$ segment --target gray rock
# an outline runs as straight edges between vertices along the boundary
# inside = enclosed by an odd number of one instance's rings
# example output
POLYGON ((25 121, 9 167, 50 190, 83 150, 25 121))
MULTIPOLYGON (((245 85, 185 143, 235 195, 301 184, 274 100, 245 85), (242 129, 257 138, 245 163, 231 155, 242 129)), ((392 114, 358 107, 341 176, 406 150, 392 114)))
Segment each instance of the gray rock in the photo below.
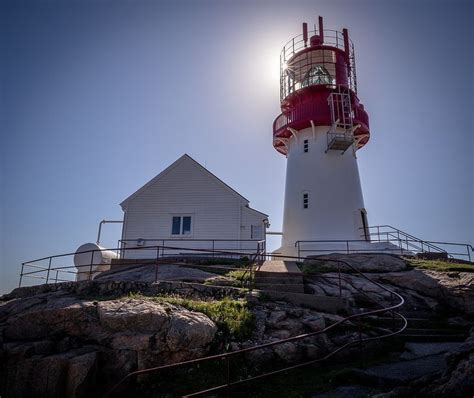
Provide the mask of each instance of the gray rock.
MULTIPOLYGON (((328 266, 332 268, 337 267, 337 263, 333 261, 324 262, 324 259, 338 260, 345 261, 359 271, 364 272, 390 272, 403 271, 407 269, 406 263, 398 256, 387 254, 340 254, 335 253, 321 256, 312 256, 305 261, 305 263, 311 263, 320 264, 323 266, 328 266)), ((351 272, 350 268, 344 265, 341 265, 341 272, 351 272)))
POLYGON ((353 372, 357 377, 367 381, 371 380, 378 384, 394 385, 394 386, 414 380, 430 374, 443 372, 446 368, 446 362, 443 354, 439 354, 413 360, 397 362, 375 366, 365 369, 354 369, 353 372))
POLYGON ((323 316, 318 315, 311 315, 304 317, 302 320, 303 325, 307 326, 310 330, 310 331, 314 332, 322 330, 326 327, 325 321, 323 316))
POLYGON ((435 355, 443 353, 449 352, 456 349, 462 345, 462 343, 456 342, 450 342, 446 343, 406 343, 405 346, 406 351, 401 355, 401 359, 412 359, 424 357, 431 355, 435 355))
MULTIPOLYGON (((158 272, 157 279, 161 281, 179 281, 198 282, 202 283, 208 279, 216 277, 215 273, 203 271, 199 269, 181 266, 160 264, 158 267, 158 272)), ((123 269, 111 270, 98 275, 95 279, 99 281, 130 281, 155 282, 156 273, 155 265, 148 265, 146 266, 136 266, 123 269)))
POLYGON ((91 389, 93 381, 94 381, 97 361, 97 352, 93 352, 75 357, 68 361, 68 365, 66 385, 66 396, 74 398, 84 397, 91 389))
POLYGON ((280 328, 279 324, 288 317, 286 311, 272 311, 268 317, 267 322, 266 322, 269 327, 276 328, 280 328))
POLYGON ((157 303, 149 300, 129 299, 127 300, 109 301, 99 302, 97 306, 99 315, 100 323, 111 331, 126 331, 130 333, 134 332, 139 333, 155 333, 168 328, 169 316, 166 310, 169 306, 165 304, 157 303))
POLYGON ((299 357, 300 353, 296 344, 291 342, 287 342, 287 343, 278 344, 273 347, 273 350, 278 357, 286 363, 292 363, 296 361, 299 357))
POLYGON ((179 312, 174 313, 171 320, 168 332, 166 336, 166 341, 168 348, 172 351, 178 351, 185 347, 190 350, 195 349, 207 348, 207 347, 213 339, 217 330, 216 325, 205 315, 200 313, 184 310, 179 312))

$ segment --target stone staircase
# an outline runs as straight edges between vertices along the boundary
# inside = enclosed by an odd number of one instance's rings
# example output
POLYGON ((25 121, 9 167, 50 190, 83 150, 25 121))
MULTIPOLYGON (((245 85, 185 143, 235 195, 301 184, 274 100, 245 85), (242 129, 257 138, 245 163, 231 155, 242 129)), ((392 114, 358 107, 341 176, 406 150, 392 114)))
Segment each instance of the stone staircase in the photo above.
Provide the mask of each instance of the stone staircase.
POLYGON ((269 261, 265 261, 261 267, 255 272, 255 287, 260 290, 269 291, 275 291, 295 293, 304 293, 303 275, 297 266, 295 262, 276 260, 269 261))
POLYGON ((305 294, 304 287, 303 275, 295 262, 279 260, 265 261, 255 272, 255 288, 261 292, 275 300, 279 300, 289 302, 295 305, 299 305, 311 308, 320 311, 333 313, 339 310, 347 309, 349 305, 347 300, 339 297, 321 296, 310 294, 305 294))

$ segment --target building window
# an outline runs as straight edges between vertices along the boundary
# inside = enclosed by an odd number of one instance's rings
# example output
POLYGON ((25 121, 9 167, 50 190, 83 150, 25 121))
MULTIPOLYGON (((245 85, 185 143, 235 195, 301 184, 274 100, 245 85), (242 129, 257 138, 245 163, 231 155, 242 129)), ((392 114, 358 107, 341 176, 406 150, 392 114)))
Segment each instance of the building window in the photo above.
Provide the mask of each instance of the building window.
POLYGON ((309 207, 309 197, 308 193, 303 193, 303 208, 306 209, 309 207))
POLYGON ((303 142, 303 149, 305 153, 307 153, 309 149, 309 142, 306 138, 303 142))
POLYGON ((261 225, 251 225, 251 239, 256 239, 260 240, 263 239, 263 226, 261 225))
POLYGON ((191 235, 191 230, 192 225, 191 216, 173 216, 172 219, 172 235, 191 235))

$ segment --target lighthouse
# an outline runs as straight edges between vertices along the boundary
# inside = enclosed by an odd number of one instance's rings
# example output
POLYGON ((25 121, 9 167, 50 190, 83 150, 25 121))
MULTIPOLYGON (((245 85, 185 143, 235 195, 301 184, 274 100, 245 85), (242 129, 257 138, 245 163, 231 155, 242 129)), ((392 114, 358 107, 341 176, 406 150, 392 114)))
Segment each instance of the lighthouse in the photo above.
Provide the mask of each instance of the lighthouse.
POLYGON ((330 241, 356 241, 360 249, 370 245, 367 216, 362 192, 356 154, 369 140, 370 135, 368 115, 357 95, 357 87, 354 46, 349 37, 348 30, 337 31, 324 29, 322 16, 318 18, 318 25, 311 29, 304 22, 302 34, 293 38, 283 47, 280 58, 280 91, 281 113, 273 122, 273 147, 287 159, 282 239, 281 247, 276 252, 286 255, 294 255, 296 242, 309 241, 322 247, 330 241))

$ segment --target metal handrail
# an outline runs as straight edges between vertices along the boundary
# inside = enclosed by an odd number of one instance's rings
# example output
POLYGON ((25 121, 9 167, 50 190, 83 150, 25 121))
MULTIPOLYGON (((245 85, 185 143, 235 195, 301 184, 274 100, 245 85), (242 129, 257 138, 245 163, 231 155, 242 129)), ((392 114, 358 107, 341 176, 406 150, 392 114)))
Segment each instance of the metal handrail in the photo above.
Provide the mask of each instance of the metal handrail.
POLYGON ((377 228, 377 234, 373 234, 369 232, 370 237, 371 236, 376 236, 374 235, 380 236, 380 228, 388 228, 392 231, 385 231, 387 232, 382 231, 382 235, 388 233, 395 233, 400 234, 415 241, 417 241, 427 243, 429 247, 441 252, 445 251, 441 248, 440 248, 430 244, 433 242, 425 241, 410 234, 401 230, 390 225, 377 225, 375 226, 370 226, 366 228, 369 230, 377 228))
MULTIPOLYGON (((213 249, 184 248, 182 247, 160 245, 131 247, 127 248, 121 247, 110 249, 93 249, 44 257, 22 263, 21 268, 19 282, 19 288, 22 285, 23 277, 33 277, 32 274, 46 273, 45 277, 34 276, 37 279, 44 279, 48 284, 51 271, 71 274, 76 275, 84 273, 89 274, 89 278, 92 278, 93 268, 95 266, 104 265, 101 263, 95 263, 94 260, 95 253, 99 252, 110 251, 124 252, 129 251, 141 251, 154 250, 157 264, 161 252, 161 257, 164 257, 165 250, 169 251, 184 250, 188 252, 195 252, 215 255, 230 256, 248 256, 254 253, 255 249, 215 249, 214 241, 239 242, 254 242, 257 246, 257 255, 261 256, 265 254, 266 247, 265 240, 229 240, 225 239, 209 240, 210 239, 195 240, 187 239, 187 241, 201 241, 212 242, 213 249), (91 253, 91 260, 89 264, 81 265, 80 269, 88 269, 88 271, 79 271, 75 272, 66 270, 78 268, 74 265, 60 266, 52 266, 53 260, 59 258, 72 257, 78 254, 87 254, 91 253), (48 267, 41 266, 36 263, 48 260, 48 267), (38 271, 24 272, 25 267, 38 269, 38 271), (246 251, 244 254, 242 250, 246 251)), ((56 283, 58 279, 56 274, 56 278, 51 278, 56 283)))
MULTIPOLYGON (((424 253, 436 252, 439 253, 444 253, 451 258, 462 257, 471 262, 474 251, 473 245, 466 243, 460 243, 423 240, 389 225, 379 225, 377 226, 370 226, 364 229, 369 231, 376 228, 378 232, 368 232, 368 238, 377 237, 378 239, 374 242, 382 242, 397 243, 399 247, 392 249, 384 249, 385 252, 391 252, 403 254, 404 250, 408 255, 412 251, 424 253), (449 251, 439 246, 439 245, 463 247, 467 250, 463 252, 449 251), (380 228, 389 228, 389 231, 384 231, 380 228)), ((328 251, 350 253, 361 253, 380 252, 380 249, 375 248, 353 249, 349 248, 351 243, 366 243, 371 242, 364 239, 351 239, 347 240, 299 240, 294 243, 297 250, 298 256, 302 256, 302 253, 309 252, 322 252, 327 253, 328 251), (318 244, 345 243, 345 249, 324 248, 316 249, 304 249, 300 246, 311 243, 318 244)))
MULTIPOLYGON (((301 340, 328 332, 343 323, 355 319, 359 319, 364 317, 389 311, 403 321, 402 327, 396 331, 382 335, 373 337, 362 338, 360 327, 359 330, 359 339, 345 344, 321 358, 285 368, 237 381, 231 382, 227 373, 227 383, 186 395, 186 397, 192 397, 217 391, 265 377, 284 372, 325 360, 331 357, 342 350, 352 345, 368 341, 378 340, 396 335, 402 332, 407 327, 407 322, 406 318, 395 310, 404 304, 404 300, 402 296, 368 277, 354 267, 349 263, 345 261, 330 259, 324 259, 325 261, 336 262, 348 267, 371 283, 376 285, 383 290, 390 293, 391 299, 393 303, 393 297, 397 297, 399 302, 386 307, 351 315, 342 319, 319 331, 307 333, 300 335, 231 352, 181 362, 173 364, 150 368, 132 372, 128 374, 109 390, 105 397, 109 396, 126 381, 135 376, 155 372, 177 368, 185 365, 198 364, 205 361, 226 360, 228 366, 231 357, 265 348, 272 347, 277 345, 301 340)), ((270 255, 273 257, 278 257, 286 259, 291 259, 295 261, 303 259, 295 256, 284 256, 270 255)), ((380 301, 375 301, 380 305, 380 301)), ((267 254, 264 256, 271 256, 267 254)))
MULTIPOLYGON (((317 332, 308 333, 282 340, 248 348, 243 350, 202 358, 191 361, 133 372, 125 377, 120 383, 136 374, 146 373, 183 365, 193 363, 220 358, 229 360, 230 357, 244 352, 248 352, 267 347, 270 347, 287 342, 296 341, 324 333, 349 320, 379 313, 390 311, 393 317, 396 316, 403 320, 403 326, 397 331, 379 336, 362 339, 359 334, 359 340, 345 344, 322 358, 287 368, 239 381, 230 383, 230 381, 224 385, 214 387, 210 390, 200 391, 199 394, 220 389, 234 385, 239 384, 281 372, 296 368, 327 359, 343 349, 359 342, 385 338, 400 333, 406 326, 406 320, 402 315, 394 310, 402 305, 404 301, 400 295, 372 280, 345 261, 326 259, 326 261, 332 261, 346 266, 359 274, 370 282, 378 286, 382 289, 390 293, 390 297, 393 304, 393 297, 399 297, 399 303, 386 307, 349 316, 317 332)), ((22 270, 21 277, 31 274, 22 272, 25 265, 39 268, 39 270, 33 272, 45 272, 56 271, 55 283, 67 280, 58 279, 58 271, 71 268, 71 266, 63 267, 51 267, 51 262, 52 258, 63 257, 69 254, 62 254, 39 259, 42 260, 49 260, 49 268, 39 267, 32 263, 39 260, 30 261, 22 264, 22 270)), ((204 251, 208 252, 208 249, 199 249, 180 247, 146 246, 123 249, 126 250, 155 250, 157 254, 155 266, 158 266, 159 262, 170 263, 164 259, 159 257, 161 251, 165 248, 176 250, 196 251, 200 252, 204 251)), ((266 253, 265 240, 260 240, 257 245, 257 250, 250 262, 249 266, 245 272, 255 272, 253 267, 256 262, 261 262, 266 259, 270 255, 266 253)), ((225 252, 218 250, 217 254, 248 255, 248 253, 232 251, 233 252, 225 252)), ((103 249, 99 250, 87 250, 79 253, 92 253, 92 260, 96 251, 113 250, 115 249, 103 249)), ((347 279, 339 277, 339 284, 347 279)), ((301 257, 292 257, 293 260, 301 260, 301 257)), ((30 275, 30 277, 37 278, 42 278, 36 276, 30 275)), ((271 255, 273 257, 283 257, 276 255, 271 255)), ((91 260, 91 270, 93 265, 91 260)), ((287 255, 283 258, 289 258, 287 255)), ((70 253, 70 255, 78 253, 70 253)), ((362 293, 360 289, 356 289, 362 293)))

